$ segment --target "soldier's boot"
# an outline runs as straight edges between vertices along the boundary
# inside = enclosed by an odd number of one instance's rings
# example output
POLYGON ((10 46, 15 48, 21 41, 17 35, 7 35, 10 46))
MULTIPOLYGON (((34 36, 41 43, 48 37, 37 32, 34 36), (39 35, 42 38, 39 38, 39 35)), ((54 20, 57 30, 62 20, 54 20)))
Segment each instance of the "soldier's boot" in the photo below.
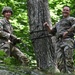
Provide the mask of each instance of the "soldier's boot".
POLYGON ((28 65, 29 61, 25 56, 24 54, 24 56, 22 55, 19 60, 21 61, 22 65, 28 65))
POLYGON ((13 56, 19 60, 22 64, 23 65, 28 65, 29 61, 26 57, 17 47, 13 47, 12 50, 12 56, 13 56))

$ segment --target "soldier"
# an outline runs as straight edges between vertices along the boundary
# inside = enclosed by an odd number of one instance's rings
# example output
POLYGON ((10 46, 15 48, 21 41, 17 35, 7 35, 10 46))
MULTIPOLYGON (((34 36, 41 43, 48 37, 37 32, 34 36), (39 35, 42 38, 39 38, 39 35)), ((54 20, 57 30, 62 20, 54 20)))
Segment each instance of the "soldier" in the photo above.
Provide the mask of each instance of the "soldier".
POLYGON ((4 18, 0 20, 0 50, 4 50, 8 56, 13 56, 18 59, 21 63, 25 65, 26 64, 28 63, 28 60, 24 54, 15 46, 17 42, 18 44, 20 41, 21 40, 14 35, 13 34, 13 29, 9 21, 10 18, 13 13, 12 8, 7 6, 5 7, 2 9, 2 13, 4 17, 4 18))
POLYGON ((73 64, 74 64, 73 61, 73 50, 74 38, 75 24, 75 18, 74 17, 70 17, 70 7, 68 6, 64 6, 62 12, 63 18, 57 23, 56 23, 55 27, 51 28, 50 29, 50 25, 46 22, 44 24, 45 27, 47 28, 48 32, 54 35, 56 35, 56 40, 57 38, 56 42, 57 44, 56 57, 56 63, 58 68, 61 72, 65 72, 70 73, 74 71, 73 64))

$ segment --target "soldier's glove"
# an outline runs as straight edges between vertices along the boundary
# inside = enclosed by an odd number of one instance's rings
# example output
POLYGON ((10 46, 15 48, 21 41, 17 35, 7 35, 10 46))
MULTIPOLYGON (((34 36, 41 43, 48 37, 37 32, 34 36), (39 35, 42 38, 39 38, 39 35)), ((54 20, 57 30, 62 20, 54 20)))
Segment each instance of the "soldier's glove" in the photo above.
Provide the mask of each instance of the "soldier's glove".
POLYGON ((14 45, 21 42, 21 39, 16 37, 15 35, 10 35, 10 39, 13 45, 14 45))
POLYGON ((14 45, 21 42, 21 39, 19 38, 13 40, 13 45, 14 45))
POLYGON ((15 42, 20 43, 21 43, 21 39, 19 38, 18 38, 14 40, 15 42))

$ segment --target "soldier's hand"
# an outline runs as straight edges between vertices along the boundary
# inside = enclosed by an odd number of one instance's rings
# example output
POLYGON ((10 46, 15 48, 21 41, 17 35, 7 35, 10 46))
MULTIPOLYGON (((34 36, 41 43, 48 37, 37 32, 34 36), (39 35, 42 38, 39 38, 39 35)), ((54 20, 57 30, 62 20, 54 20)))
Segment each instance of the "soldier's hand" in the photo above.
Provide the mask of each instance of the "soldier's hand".
POLYGON ((67 38, 66 37, 68 33, 67 31, 63 33, 63 38, 67 38))
POLYGON ((21 39, 16 37, 15 35, 11 34, 10 37, 10 39, 13 44, 14 45, 21 42, 21 39))
POLYGON ((46 21, 43 25, 43 26, 48 27, 49 27, 49 25, 46 21))
POLYGON ((21 39, 19 38, 13 39, 13 42, 16 43, 20 43, 21 41, 21 39))
POLYGON ((15 39, 12 40, 13 45, 16 45, 17 43, 21 43, 21 39, 19 38, 15 39))
POLYGON ((17 38, 17 43, 21 43, 21 39, 19 38, 17 38))
POLYGON ((48 23, 46 22, 42 25, 47 28, 47 29, 49 33, 52 29, 48 23))

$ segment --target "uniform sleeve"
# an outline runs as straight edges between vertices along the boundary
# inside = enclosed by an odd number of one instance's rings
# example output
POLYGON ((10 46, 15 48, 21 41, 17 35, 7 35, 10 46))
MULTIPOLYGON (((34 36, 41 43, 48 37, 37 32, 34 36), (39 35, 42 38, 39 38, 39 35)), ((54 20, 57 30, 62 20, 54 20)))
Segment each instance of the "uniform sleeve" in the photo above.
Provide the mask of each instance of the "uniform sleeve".
POLYGON ((75 18, 72 18, 70 22, 71 22, 72 28, 71 26, 70 31, 75 32, 75 18))
POLYGON ((52 29, 51 34, 54 36, 56 33, 56 29, 55 25, 52 29))
POLYGON ((7 32, 3 30, 3 25, 1 21, 0 23, 0 38, 4 38, 9 39, 10 37, 10 33, 7 32))

